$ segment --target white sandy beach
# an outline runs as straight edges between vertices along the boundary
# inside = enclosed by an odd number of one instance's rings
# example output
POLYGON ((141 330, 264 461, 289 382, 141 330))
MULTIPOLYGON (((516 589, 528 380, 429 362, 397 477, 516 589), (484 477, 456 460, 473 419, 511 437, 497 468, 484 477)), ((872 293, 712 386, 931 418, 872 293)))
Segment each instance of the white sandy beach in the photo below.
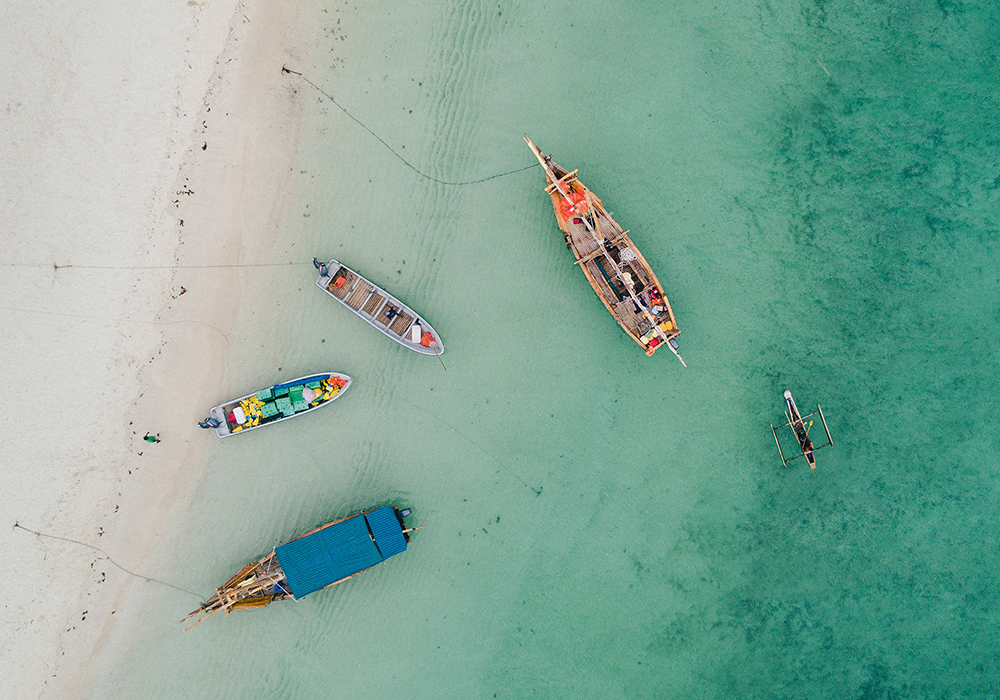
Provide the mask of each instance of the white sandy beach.
POLYGON ((3 222, 0 361, 5 368, 0 397, 7 406, 0 430, 5 455, 0 490, 4 516, 0 534, 10 586, 0 626, 0 698, 87 698, 92 681, 88 662, 114 630, 116 605, 131 586, 147 584, 114 568, 100 553, 72 543, 37 537, 13 525, 101 546, 121 565, 138 572, 162 534, 163 514, 182 506, 204 466, 203 451, 213 438, 194 425, 219 396, 222 361, 244 278, 238 269, 203 267, 260 261, 254 252, 280 216, 298 133, 301 93, 280 67, 294 62, 295 6, 256 1, 168 4, 141 0, 137 3, 98 2, 96 6, 8 4, 0 13, 0 49, 6 68, 0 81, 4 115, 0 127, 0 218, 3 222), (158 445, 142 441, 147 430, 162 436, 158 445))

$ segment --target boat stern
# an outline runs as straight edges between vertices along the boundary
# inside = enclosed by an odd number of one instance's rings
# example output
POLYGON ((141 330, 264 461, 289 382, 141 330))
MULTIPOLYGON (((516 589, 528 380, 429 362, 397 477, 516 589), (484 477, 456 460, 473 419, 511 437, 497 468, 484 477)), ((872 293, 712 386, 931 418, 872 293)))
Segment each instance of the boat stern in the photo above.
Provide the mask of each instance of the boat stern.
POLYGON ((216 434, 219 439, 232 435, 222 406, 215 406, 210 411, 210 416, 219 423, 215 429, 216 434))

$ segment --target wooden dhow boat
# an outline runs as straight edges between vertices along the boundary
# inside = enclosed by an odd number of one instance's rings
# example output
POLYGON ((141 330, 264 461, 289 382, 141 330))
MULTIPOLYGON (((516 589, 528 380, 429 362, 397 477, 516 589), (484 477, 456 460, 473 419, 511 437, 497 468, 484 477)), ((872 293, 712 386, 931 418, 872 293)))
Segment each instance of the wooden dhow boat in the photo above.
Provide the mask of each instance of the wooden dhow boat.
POLYGON ((550 195, 559 227, 563 232, 566 243, 596 293, 624 330, 650 355, 663 346, 669 347, 686 368, 679 352, 677 323, 662 286, 644 258, 627 234, 605 208, 601 200, 577 179, 577 170, 568 171, 545 156, 526 134, 524 139, 545 171, 547 184, 546 191, 550 195))
POLYGON ((406 528, 403 518, 410 514, 410 509, 400 510, 394 506, 384 506, 323 525, 287 543, 277 547, 258 561, 250 563, 215 591, 213 595, 181 622, 200 616, 186 631, 216 612, 225 610, 227 616, 231 611, 265 607, 274 601, 292 598, 298 600, 311 593, 340 583, 406 550, 411 529, 406 528))
POLYGON ((307 413, 327 404, 341 396, 350 387, 351 379, 348 375, 330 372, 302 377, 266 388, 212 408, 208 419, 199 422, 199 426, 206 429, 214 429, 219 438, 227 437, 307 413))
POLYGON ((443 343, 434 329, 414 311, 398 299, 335 259, 322 264, 314 257, 313 262, 321 274, 316 282, 317 286, 381 332, 405 347, 425 355, 441 355, 444 351, 443 343))

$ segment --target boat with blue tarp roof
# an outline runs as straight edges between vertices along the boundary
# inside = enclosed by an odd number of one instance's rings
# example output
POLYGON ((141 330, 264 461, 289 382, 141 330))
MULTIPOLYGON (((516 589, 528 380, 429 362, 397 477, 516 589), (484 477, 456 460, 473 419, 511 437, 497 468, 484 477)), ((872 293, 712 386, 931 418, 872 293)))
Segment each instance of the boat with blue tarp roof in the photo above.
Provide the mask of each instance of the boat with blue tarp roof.
POLYGON ((277 600, 300 599, 307 595, 342 582, 406 550, 412 528, 407 528, 404 519, 412 511, 389 505, 328 523, 273 549, 269 554, 243 568, 186 618, 201 617, 192 627, 210 615, 223 609, 227 615, 233 610, 261 608, 277 600))
POLYGON ((222 438, 274 423, 312 411, 340 397, 350 387, 351 379, 348 375, 331 372, 306 376, 272 386, 211 408, 209 418, 198 423, 200 427, 215 430, 217 437, 222 438))

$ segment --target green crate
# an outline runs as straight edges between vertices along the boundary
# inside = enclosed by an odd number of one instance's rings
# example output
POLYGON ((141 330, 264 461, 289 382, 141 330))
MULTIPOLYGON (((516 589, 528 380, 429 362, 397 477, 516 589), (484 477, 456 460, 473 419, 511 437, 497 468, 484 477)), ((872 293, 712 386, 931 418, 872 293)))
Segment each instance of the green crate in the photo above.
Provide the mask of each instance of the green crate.
POLYGON ((292 403, 293 412, 299 412, 304 411, 308 408, 308 404, 304 401, 296 401, 292 403))
POLYGON ((290 387, 288 395, 289 399, 294 403, 302 400, 303 387, 300 384, 299 386, 290 387))
POLYGON ((289 391, 289 387, 275 387, 273 392, 275 397, 279 397, 282 396, 287 395, 289 391))
POLYGON ((270 400, 273 396, 273 392, 271 388, 266 388, 268 389, 263 389, 257 392, 256 398, 262 401, 266 401, 270 400))
POLYGON ((279 397, 275 402, 276 410, 281 412, 286 415, 288 415, 293 412, 291 406, 291 401, 286 397, 279 397))
POLYGON ((261 412, 264 418, 268 418, 272 417, 278 413, 278 409, 276 408, 275 404, 271 402, 266 402, 261 407, 261 412))
POLYGON ((321 381, 313 381, 315 382, 310 382, 305 385, 307 388, 314 389, 314 390, 319 389, 321 385, 321 381))

